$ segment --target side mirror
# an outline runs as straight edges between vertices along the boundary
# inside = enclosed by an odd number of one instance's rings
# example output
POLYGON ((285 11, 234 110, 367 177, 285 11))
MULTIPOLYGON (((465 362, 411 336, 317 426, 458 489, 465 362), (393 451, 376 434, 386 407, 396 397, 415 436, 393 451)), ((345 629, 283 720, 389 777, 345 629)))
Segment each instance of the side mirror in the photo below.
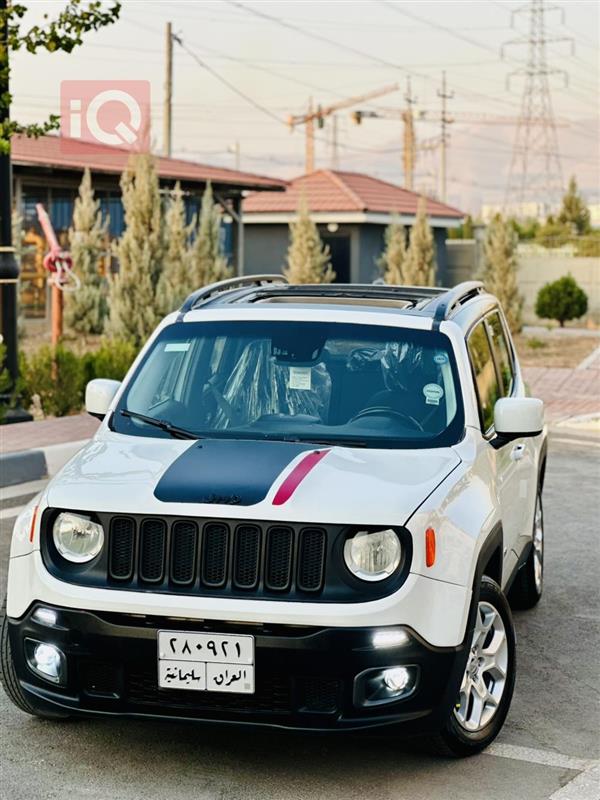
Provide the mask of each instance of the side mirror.
POLYGON ((101 420, 105 417, 114 398, 121 385, 121 382, 107 379, 95 379, 87 383, 85 397, 85 404, 87 412, 91 415, 101 420))
POLYGON ((519 438, 537 436, 542 432, 544 424, 544 405, 542 400, 534 398, 500 398, 494 406, 494 425, 497 436, 504 441, 508 441, 519 438))

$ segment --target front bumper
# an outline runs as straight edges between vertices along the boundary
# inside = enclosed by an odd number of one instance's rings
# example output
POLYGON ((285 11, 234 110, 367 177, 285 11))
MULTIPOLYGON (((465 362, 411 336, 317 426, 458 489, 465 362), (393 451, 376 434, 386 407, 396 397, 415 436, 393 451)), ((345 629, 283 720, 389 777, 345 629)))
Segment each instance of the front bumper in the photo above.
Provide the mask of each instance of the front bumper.
POLYGON ((123 715, 242 724, 255 724, 305 730, 354 730, 401 724, 403 733, 410 735, 439 730, 456 697, 466 658, 465 646, 434 648, 406 627, 407 640, 401 645, 374 647, 373 633, 383 628, 323 628, 270 624, 245 624, 87 611, 56 607, 57 625, 43 625, 32 618, 36 603, 19 619, 9 618, 10 643, 19 681, 29 703, 40 712, 62 710, 75 715, 123 715), (249 634, 255 636, 255 695, 222 694, 157 688, 157 631, 161 629, 249 634), (372 707, 357 707, 355 677, 366 670, 405 665, 417 666, 418 682, 413 692, 407 698, 372 707), (66 686, 58 687, 35 674, 26 663, 24 642, 27 638, 56 645, 65 653, 67 666, 66 686))

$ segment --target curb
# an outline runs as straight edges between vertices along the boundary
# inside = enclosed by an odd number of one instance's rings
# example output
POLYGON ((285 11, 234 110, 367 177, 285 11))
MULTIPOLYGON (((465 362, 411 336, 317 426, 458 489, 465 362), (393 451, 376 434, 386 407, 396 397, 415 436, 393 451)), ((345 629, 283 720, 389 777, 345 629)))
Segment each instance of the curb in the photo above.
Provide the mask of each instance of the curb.
POLYGON ((38 449, 2 454, 0 456, 0 488, 4 488, 18 484, 37 480, 55 475, 89 440, 87 439, 74 442, 70 442, 47 446, 38 449))
POLYGON ((0 488, 2 488, 39 479, 47 476, 47 464, 45 455, 43 450, 30 450, 21 452, 0 455, 0 488))

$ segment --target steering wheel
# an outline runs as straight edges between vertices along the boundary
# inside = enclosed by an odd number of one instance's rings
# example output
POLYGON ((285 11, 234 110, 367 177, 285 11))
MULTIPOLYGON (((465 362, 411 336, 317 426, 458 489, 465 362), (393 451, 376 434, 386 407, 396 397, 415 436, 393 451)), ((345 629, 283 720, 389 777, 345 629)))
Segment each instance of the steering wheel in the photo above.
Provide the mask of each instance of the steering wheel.
POLYGON ((350 423, 358 420, 364 417, 375 416, 395 416, 403 420, 409 421, 417 430, 423 432, 424 430, 421 424, 413 417, 407 413, 384 406, 374 406, 362 410, 349 420, 350 423))

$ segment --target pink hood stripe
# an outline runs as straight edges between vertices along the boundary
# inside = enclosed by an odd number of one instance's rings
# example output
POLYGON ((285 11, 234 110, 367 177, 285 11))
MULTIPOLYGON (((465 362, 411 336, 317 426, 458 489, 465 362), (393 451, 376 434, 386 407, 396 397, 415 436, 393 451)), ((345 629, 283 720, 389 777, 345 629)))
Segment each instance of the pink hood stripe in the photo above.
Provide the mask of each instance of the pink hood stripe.
POLYGON ((324 450, 314 451, 306 454, 285 479, 277 491, 273 500, 273 505, 281 505, 288 501, 300 484, 309 473, 330 451, 328 448, 324 450))

